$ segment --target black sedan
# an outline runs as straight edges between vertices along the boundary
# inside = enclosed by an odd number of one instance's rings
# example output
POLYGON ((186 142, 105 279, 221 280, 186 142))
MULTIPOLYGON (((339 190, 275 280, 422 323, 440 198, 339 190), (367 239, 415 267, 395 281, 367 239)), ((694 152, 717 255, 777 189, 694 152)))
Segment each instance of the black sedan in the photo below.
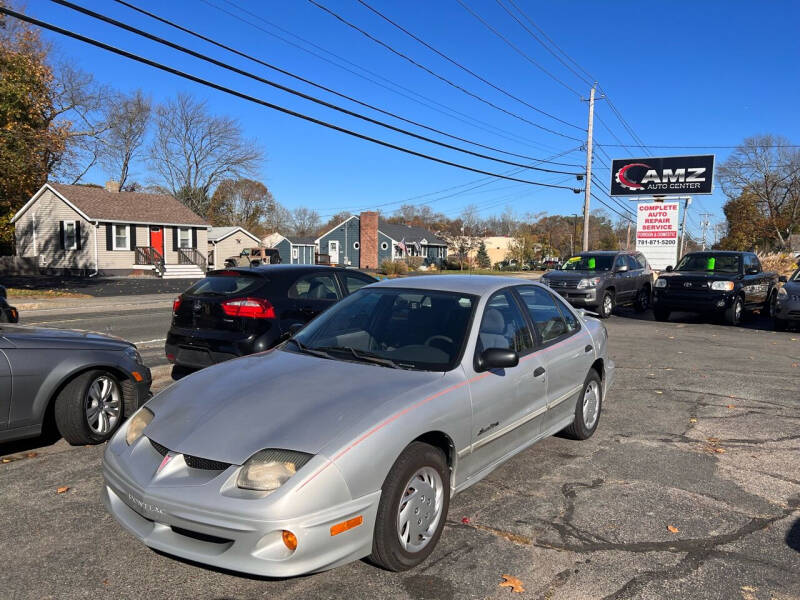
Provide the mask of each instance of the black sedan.
POLYGON ((238 268, 213 271, 174 300, 172 324, 167 336, 165 347, 167 359, 179 367, 197 369, 234 358, 266 350, 276 345, 296 328, 305 324, 341 299, 376 280, 367 274, 351 269, 314 265, 267 265, 253 268, 238 268))
POLYGON ((14 323, 18 322, 18 312, 16 308, 8 304, 6 289, 4 286, 0 285, 0 323, 14 323))
POLYGON ((117 338, 88 332, 30 327, 0 324, 0 442, 39 435, 45 427, 55 425, 59 433, 71 444, 96 444, 108 440, 121 423, 149 398, 151 375, 133 344, 117 338))

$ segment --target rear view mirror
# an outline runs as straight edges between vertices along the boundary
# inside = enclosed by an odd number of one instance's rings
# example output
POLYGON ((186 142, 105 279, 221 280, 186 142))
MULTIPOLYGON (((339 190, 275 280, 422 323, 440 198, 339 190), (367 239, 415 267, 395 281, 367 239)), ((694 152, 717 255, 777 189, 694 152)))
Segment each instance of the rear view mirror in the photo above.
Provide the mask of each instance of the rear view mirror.
POLYGON ((673 271, 673 269, 672 265, 668 265, 665 270, 667 271, 665 272, 669 272, 673 271))
POLYGON ((779 276, 779 282, 783 283, 787 283, 788 281, 788 277, 786 276, 779 276))
POLYGON ((494 348, 488 348, 480 356, 478 360, 478 368, 483 371, 487 370, 496 369, 510 368, 518 365, 519 361, 519 357, 516 351, 510 349, 494 348))

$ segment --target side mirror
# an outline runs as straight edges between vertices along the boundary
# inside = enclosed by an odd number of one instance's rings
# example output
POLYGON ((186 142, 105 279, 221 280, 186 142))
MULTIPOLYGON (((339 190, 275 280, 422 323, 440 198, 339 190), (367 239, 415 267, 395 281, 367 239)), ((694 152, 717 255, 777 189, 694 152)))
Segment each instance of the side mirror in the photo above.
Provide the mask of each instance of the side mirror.
POLYGON ((782 283, 787 283, 788 281, 788 277, 786 276, 779 276, 779 282, 782 283))
POLYGON ((510 349, 494 348, 489 348, 484 351, 478 359, 478 369, 482 371, 497 369, 510 368, 518 365, 519 361, 519 357, 516 351, 510 349))
POLYGON ((304 324, 300 323, 292 323, 288 328, 288 332, 290 337, 296 335, 304 326, 304 324))
POLYGON ((752 275, 758 274, 760 272, 759 269, 754 267, 751 267, 747 269, 747 274, 752 275))
POLYGON ((673 267, 672 265, 668 265, 665 270, 667 271, 665 272, 671 272, 673 271, 673 267))
POLYGON ((615 272, 622 273, 627 272, 629 269, 628 265, 621 265, 615 269, 615 272))

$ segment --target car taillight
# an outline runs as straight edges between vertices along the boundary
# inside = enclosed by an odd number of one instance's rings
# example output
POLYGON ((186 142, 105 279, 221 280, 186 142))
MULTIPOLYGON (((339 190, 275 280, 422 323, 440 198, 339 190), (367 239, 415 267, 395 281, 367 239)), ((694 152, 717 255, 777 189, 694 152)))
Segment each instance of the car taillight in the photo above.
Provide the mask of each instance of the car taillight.
POLYGON ((173 308, 172 306, 173 313, 177 313, 180 307, 182 300, 182 299, 179 295, 173 302, 173 308))
POLYGON ((273 305, 267 299, 253 298, 241 298, 224 301, 221 306, 225 314, 229 316, 268 319, 273 319, 276 317, 273 305))

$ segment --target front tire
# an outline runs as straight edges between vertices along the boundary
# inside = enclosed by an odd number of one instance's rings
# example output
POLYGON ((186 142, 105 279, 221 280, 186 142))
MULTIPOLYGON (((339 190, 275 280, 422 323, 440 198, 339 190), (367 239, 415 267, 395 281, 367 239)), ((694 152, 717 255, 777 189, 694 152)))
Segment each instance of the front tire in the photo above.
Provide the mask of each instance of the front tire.
POLYGON ((649 286, 645 285, 640 289, 638 293, 634 304, 634 308, 636 312, 640 313, 644 312, 648 309, 650 305, 650 301, 651 291, 649 286))
POLYGON ((725 322, 730 325, 737 326, 741 323, 744 311, 744 304, 741 296, 737 295, 730 307, 725 312, 725 322))
POLYGON ((411 442, 396 460, 384 482, 377 514, 373 540, 373 549, 369 560, 378 566, 391 571, 404 571, 412 568, 423 562, 432 552, 442 533, 449 506, 450 494, 450 472, 445 455, 440 449, 421 442, 411 442))
POLYGON ((563 430, 566 436, 576 440, 585 440, 592 436, 598 427, 602 404, 602 384, 599 374, 592 368, 587 376, 581 393, 576 403, 575 416, 573 423, 563 430))
POLYGON ((123 399, 122 389, 116 377, 104 370, 92 370, 79 375, 67 383, 56 398, 54 410, 55 421, 59 432, 66 441, 72 445, 99 444, 109 439, 122 421, 123 399))
POLYGON ((654 309, 654 316, 656 320, 660 322, 664 322, 668 321, 671 313, 667 310, 659 309, 654 309))
POLYGON ((612 293, 606 290, 598 307, 598 314, 600 318, 605 319, 610 317, 613 311, 614 305, 614 297, 612 293))

